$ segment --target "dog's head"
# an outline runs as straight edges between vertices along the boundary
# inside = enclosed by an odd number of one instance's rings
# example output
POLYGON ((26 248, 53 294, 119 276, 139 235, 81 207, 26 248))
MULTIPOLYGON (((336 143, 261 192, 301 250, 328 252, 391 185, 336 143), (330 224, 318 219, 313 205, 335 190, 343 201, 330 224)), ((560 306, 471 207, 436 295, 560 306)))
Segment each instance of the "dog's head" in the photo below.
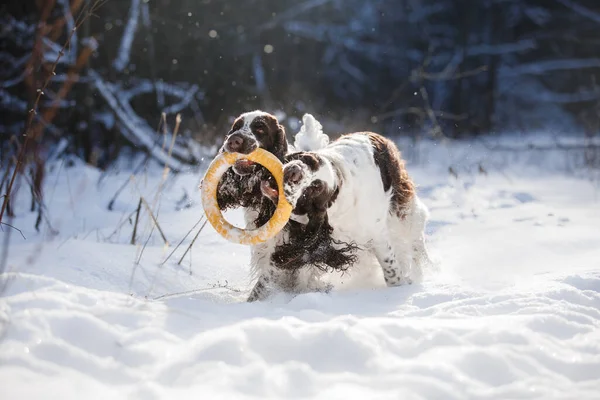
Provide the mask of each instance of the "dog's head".
MULTIPOLYGON (((280 125, 276 117, 268 113, 258 110, 242 114, 236 119, 227 135, 220 152, 235 152, 245 154, 249 154, 257 148, 261 148, 268 151, 273 154, 279 159, 283 161, 288 149, 284 126, 280 125)), ((254 172, 256 166, 253 162, 245 160, 241 160, 235 163, 233 168, 236 173, 240 175, 245 175, 254 172)))
MULTIPOLYGON (((315 216, 324 214, 337 198, 341 184, 341 179, 331 163, 315 152, 298 152, 286 155, 283 173, 284 192, 287 200, 294 208, 294 215, 307 215, 309 219, 315 216)), ((261 190, 264 195, 276 203, 278 199, 278 194, 272 180, 261 181, 261 190)))

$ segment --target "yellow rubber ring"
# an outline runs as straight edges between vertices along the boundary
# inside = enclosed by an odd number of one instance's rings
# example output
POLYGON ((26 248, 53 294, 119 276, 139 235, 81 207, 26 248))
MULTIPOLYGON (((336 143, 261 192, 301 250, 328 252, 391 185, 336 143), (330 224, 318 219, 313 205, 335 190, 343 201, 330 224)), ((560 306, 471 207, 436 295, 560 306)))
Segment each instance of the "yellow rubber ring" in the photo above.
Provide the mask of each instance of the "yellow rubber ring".
POLYGON ((204 211, 208 220, 217 232, 226 239, 232 242, 240 244, 251 245, 264 242, 273 237, 280 232, 289 220, 293 208, 287 201, 283 192, 283 165, 273 154, 261 148, 258 148, 250 154, 232 153, 222 153, 215 158, 209 166, 202 181, 201 194, 204 211), (236 227, 225 220, 217 202, 217 189, 219 181, 230 166, 240 159, 248 160, 260 164, 270 171, 278 184, 279 196, 277 207, 271 219, 264 225, 255 229, 247 230, 236 227))

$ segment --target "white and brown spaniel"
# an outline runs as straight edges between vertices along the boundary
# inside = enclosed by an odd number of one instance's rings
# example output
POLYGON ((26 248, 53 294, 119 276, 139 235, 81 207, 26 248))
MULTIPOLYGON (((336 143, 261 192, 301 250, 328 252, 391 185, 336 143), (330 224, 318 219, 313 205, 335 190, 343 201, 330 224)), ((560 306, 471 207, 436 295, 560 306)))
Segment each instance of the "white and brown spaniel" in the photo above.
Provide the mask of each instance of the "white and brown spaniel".
MULTIPOLYGON (((415 186, 408 174, 398 149, 393 142, 378 134, 367 132, 345 135, 323 148, 315 151, 287 154, 284 170, 284 191, 287 199, 294 206, 292 220, 280 234, 268 242, 259 245, 253 255, 253 266, 258 276, 258 280, 248 300, 262 300, 274 291, 301 292, 328 289, 319 281, 323 272, 329 269, 345 271, 356 263, 359 251, 373 254, 382 268, 387 286, 395 286, 420 280, 424 266, 430 262, 424 239, 424 230, 429 211, 415 194, 415 186)), ((277 201, 277 191, 268 180, 261 183, 261 192, 273 202, 277 201)))
MULTIPOLYGON (((226 172, 219 184, 217 191, 217 200, 221 211, 237 207, 244 207, 246 211, 246 223, 257 227, 265 224, 274 212, 274 206, 261 195, 260 186, 260 180, 272 179, 270 173, 263 167, 247 160, 240 160, 226 172)), ((241 114, 234 122, 219 152, 237 152, 247 155, 259 147, 270 152, 283 162, 286 154, 295 148, 287 141, 285 129, 279 122, 275 116, 259 110, 241 114)), ((295 137, 295 145, 306 150, 315 150, 326 145, 329 141, 328 136, 322 133, 322 126, 309 114, 305 114, 303 118, 304 125, 295 137)))
MULTIPOLYGON (((258 110, 241 114, 233 123, 219 152, 235 152, 247 154, 259 147, 271 152, 283 162, 286 155, 295 149, 306 150, 316 150, 327 145, 330 137, 323 133, 321 124, 310 114, 304 114, 303 119, 303 124, 300 130, 295 136, 294 146, 287 142, 285 130, 274 115, 258 110)), ((277 190, 276 184, 269 171, 263 167, 246 160, 242 160, 226 171, 217 188, 217 201, 220 209, 224 211, 233 208, 242 207, 247 230, 261 226, 270 219, 275 210, 275 204, 261 193, 261 185, 277 190), (271 181, 270 185, 264 184, 271 181)), ((255 266, 262 255, 262 246, 251 246, 251 262, 255 266)))

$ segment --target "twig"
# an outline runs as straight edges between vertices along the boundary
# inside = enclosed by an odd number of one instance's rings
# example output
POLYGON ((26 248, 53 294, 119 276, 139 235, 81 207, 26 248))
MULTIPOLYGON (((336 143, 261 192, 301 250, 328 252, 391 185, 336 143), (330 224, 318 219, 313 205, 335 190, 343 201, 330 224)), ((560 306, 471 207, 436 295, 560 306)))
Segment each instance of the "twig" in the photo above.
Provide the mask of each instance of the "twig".
MULTIPOLYGON (((10 230, 4 235, 4 240, 2 244, 2 253, 0 257, 0 276, 4 275, 8 258, 8 255, 10 247, 9 244, 12 230, 10 230)), ((7 279, 0 287, 0 295, 5 289, 8 283, 7 279)), ((9 219, 12 223, 12 219, 9 215, 9 219)))
POLYGON ((243 292, 240 289, 232 288, 226 280, 225 284, 215 284, 214 286, 203 288, 185 291, 161 295, 153 298, 153 300, 158 300, 173 297, 185 295, 212 290, 219 289, 226 289, 238 293, 243 292))
MULTIPOLYGON (((24 175, 26 182, 32 189, 32 194, 34 195, 39 207, 39 211, 38 215, 36 219, 35 228, 38 233, 39 229, 42 219, 46 222, 50 231, 53 235, 59 232, 53 226, 48 216, 49 212, 47 207, 44 202, 39 191, 34 189, 34 184, 30 177, 24 175)), ((74 208, 74 204, 72 207, 74 208)))
POLYGON ((163 266, 170 258, 181 245, 183 242, 196 227, 201 223, 204 218, 204 216, 202 216, 195 224, 186 234, 177 245, 169 255, 159 266, 163 266))
POLYGON ((140 198, 136 212, 135 222, 134 225, 131 240, 130 244, 135 245, 135 241, 137 232, 137 229, 142 202, 142 197, 140 197, 140 198))
POLYGON ((140 198, 141 202, 143 203, 145 207, 152 219, 161 236, 164 242, 168 247, 169 243, 167 239, 151 209, 149 205, 142 195, 142 197, 141 197, 140 198))
MULTIPOLYGON (((176 139, 177 137, 181 122, 181 114, 178 113, 176 116, 176 124, 173 132, 172 139, 169 149, 168 153, 168 157, 171 158, 176 139)), ((165 165, 164 173, 168 172, 167 171, 168 165, 165 165)), ((164 111, 163 113, 163 117, 165 115, 164 111)))
POLYGON ((186 255, 191 249, 199 235, 205 227, 208 220, 205 220, 203 224, 188 247, 185 252, 180 259, 178 263, 180 266, 183 260, 186 255))
MULTIPOLYGON (((154 198, 154 208, 158 211, 158 203, 164 187, 164 183, 168 175, 169 169, 168 165, 166 162, 165 165, 162 178, 154 198)), ((154 215, 152 209, 143 196, 140 197, 145 206, 161 236, 166 245, 169 246, 169 243, 157 220, 154 215)), ((178 113, 176 120, 176 124, 168 154, 167 159, 171 158, 172 151, 181 121, 180 115, 178 113)), ((163 130, 164 130, 163 151, 166 144, 166 135, 167 131, 166 122, 166 115, 163 113, 161 118, 164 119, 163 130)), ((147 243, 147 240, 138 261, 140 260, 147 243)), ((152 233, 151 233, 148 239, 149 239, 152 233)))
MULTIPOLYGON (((146 247, 153 233, 155 225, 152 225, 149 236, 148 237, 144 243, 143 247, 137 260, 135 263, 135 265, 139 265, 140 262, 146 247)), ((130 283, 130 288, 131 286, 133 281, 133 277, 135 273, 135 267, 133 271, 132 270, 132 275, 130 283)))
POLYGON ((471 70, 460 72, 455 73, 454 75, 450 75, 445 72, 437 73, 432 73, 421 71, 420 78, 433 81, 452 80, 458 80, 464 78, 473 76, 488 70, 488 66, 484 65, 477 68, 471 70))
POLYGON ((3 225, 7 226, 19 232, 25 241, 26 239, 26 238, 21 230, 10 224, 8 223, 2 222, 1 221, 0 226, 3 225))
POLYGON ((135 208, 125 219, 123 219, 109 236, 104 239, 106 240, 110 240, 120 229, 129 219, 129 222, 131 218, 136 212, 135 208))
MULTIPOLYGON (((154 199, 155 207, 163 191, 165 182, 170 170, 169 166, 166 162, 163 171, 163 175, 156 194, 154 199)), ((169 147, 167 155, 167 159, 171 159, 173 149, 180 125, 181 121, 181 115, 177 113, 176 120, 176 124, 172 136, 171 143, 169 147)), ((166 144, 166 136, 167 132, 166 121, 166 115, 163 111, 162 116, 165 120, 164 128, 164 132, 163 151, 166 144)))
MULTIPOLYGON (((114 195, 110 201, 108 205, 108 210, 112 212, 115 201, 122 191, 126 188, 130 181, 128 178, 117 191, 114 195)), ((151 157, 151 152, 149 152, 143 160, 138 164, 134 170, 132 175, 137 175, 143 167, 147 164, 151 157)), ((157 129, 157 133, 159 132, 164 123, 166 124, 165 118, 165 114, 161 114, 161 117, 157 129)), ((152 147, 152 149, 157 145, 160 139, 160 135, 155 141, 152 147)))
MULTIPOLYGON (((30 187, 32 196, 32 201, 34 204, 37 200, 39 207, 39 212, 36 219, 35 228, 39 233, 39 226, 41 222, 43 216, 46 221, 47 221, 51 231, 56 232, 52 227, 50 222, 45 214, 42 214, 42 211, 47 211, 47 208, 43 202, 39 193, 39 191, 34 188, 34 184, 30 177, 25 174, 22 175, 25 177, 26 183, 30 187)), ((7 207, 8 214, 12 216, 10 210, 10 201, 7 207)))
MULTIPOLYGON (((50 69, 50 73, 46 79, 41 89, 37 89, 37 94, 33 106, 28 113, 27 123, 24 132, 24 142, 20 149, 16 164, 7 189, 6 196, 3 201, 0 210, 0 222, 1 222, 8 204, 9 199, 11 194, 14 182, 24 160, 26 151, 33 135, 31 131, 32 124, 37 112, 41 98, 44 94, 44 92, 50 83, 51 77, 56 75, 56 68, 76 31, 86 19, 90 17, 105 1, 100 0, 96 0, 90 8, 82 11, 76 25, 74 26, 61 49, 58 53, 57 57, 50 69)), ((40 28, 41 30, 46 23, 41 23, 40 28)))
POLYGON ((424 102, 426 112, 428 116, 434 127, 431 133, 434 138, 439 136, 443 136, 443 132, 441 127, 433 110, 431 107, 428 94, 425 86, 421 86, 420 93, 424 102))

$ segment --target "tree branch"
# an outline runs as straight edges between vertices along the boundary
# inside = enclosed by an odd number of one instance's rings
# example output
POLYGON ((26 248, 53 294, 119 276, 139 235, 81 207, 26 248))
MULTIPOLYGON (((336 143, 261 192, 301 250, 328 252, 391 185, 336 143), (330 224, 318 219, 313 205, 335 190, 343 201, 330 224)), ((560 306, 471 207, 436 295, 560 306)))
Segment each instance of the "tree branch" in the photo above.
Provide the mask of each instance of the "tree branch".
POLYGON ((595 22, 600 23, 600 14, 571 0, 554 0, 560 3, 574 11, 580 15, 591 20, 595 22))

